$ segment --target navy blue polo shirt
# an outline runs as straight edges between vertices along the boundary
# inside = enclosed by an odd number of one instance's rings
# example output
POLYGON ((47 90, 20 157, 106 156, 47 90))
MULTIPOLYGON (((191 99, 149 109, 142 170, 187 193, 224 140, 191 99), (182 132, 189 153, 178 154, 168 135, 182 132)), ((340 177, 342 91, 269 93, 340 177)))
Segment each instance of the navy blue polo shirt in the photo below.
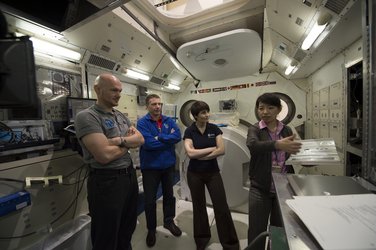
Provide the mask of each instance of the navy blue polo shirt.
MULTIPOLYGON (((184 135, 183 139, 189 138, 193 141, 193 145, 195 149, 201 149, 209 147, 216 147, 216 136, 223 134, 219 127, 214 124, 208 123, 207 124, 204 134, 201 133, 194 122, 191 126, 186 129, 184 135)), ((188 167, 188 171, 197 172, 219 172, 217 158, 209 160, 204 160, 190 159, 188 167)))

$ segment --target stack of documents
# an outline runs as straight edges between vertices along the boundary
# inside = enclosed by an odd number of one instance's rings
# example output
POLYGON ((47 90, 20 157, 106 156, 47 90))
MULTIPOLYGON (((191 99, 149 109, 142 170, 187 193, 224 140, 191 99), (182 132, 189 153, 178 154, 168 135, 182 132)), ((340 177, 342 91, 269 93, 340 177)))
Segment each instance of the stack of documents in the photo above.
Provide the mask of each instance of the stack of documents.
POLYGON ((299 153, 290 156, 288 160, 286 161, 286 165, 305 165, 309 166, 316 165, 336 165, 340 164, 340 159, 337 152, 334 140, 330 138, 326 138, 322 139, 317 139, 301 140, 302 147, 299 153))
POLYGON ((356 194, 357 195, 311 196, 297 196, 290 200, 285 200, 289 207, 296 213, 319 243, 323 249, 334 250, 365 249, 376 249, 376 194, 356 194))

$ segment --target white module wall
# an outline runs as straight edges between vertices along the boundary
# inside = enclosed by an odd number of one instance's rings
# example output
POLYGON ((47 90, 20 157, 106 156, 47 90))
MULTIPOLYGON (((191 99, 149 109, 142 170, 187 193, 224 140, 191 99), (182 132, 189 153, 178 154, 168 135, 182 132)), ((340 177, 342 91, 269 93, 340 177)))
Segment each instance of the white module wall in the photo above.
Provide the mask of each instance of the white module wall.
MULTIPOLYGON (((340 81, 319 89, 312 93, 312 120, 311 131, 313 139, 326 138, 331 138, 335 141, 338 152, 341 153, 343 149, 344 140, 343 139, 344 128, 343 124, 344 122, 343 109, 343 82, 340 81)), ((311 174, 320 174, 343 175, 342 166, 318 166, 310 169, 304 169, 303 172, 311 174)))

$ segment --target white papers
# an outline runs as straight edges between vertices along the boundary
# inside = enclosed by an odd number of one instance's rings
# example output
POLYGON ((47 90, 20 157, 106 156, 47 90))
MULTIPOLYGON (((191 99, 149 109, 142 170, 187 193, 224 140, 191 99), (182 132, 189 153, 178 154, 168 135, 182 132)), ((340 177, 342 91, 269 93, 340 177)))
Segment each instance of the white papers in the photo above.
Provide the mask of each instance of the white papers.
POLYGON ((330 138, 326 138, 324 139, 319 139, 301 140, 302 146, 299 153, 290 156, 286 163, 288 165, 297 165, 295 164, 304 165, 335 165, 340 164, 340 159, 337 152, 334 140, 330 138))
POLYGON ((285 200, 289 207, 296 213, 319 243, 323 249, 334 250, 365 249, 376 249, 376 194, 358 194, 356 195, 318 196, 297 196, 292 200, 285 200))

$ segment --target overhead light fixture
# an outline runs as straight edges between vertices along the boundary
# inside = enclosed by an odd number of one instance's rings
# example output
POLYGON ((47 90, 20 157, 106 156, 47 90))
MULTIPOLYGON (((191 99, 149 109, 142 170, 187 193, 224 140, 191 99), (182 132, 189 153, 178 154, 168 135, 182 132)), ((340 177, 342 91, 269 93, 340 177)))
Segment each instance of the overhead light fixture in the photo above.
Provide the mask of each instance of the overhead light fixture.
POLYGON ((78 61, 81 59, 81 55, 79 52, 71 50, 61 46, 44 41, 33 37, 29 39, 33 42, 33 45, 34 51, 44 54, 47 54, 52 56, 66 59, 71 60, 78 61))
POLYGON ((295 68, 296 66, 289 65, 286 69, 285 71, 285 75, 290 75, 295 68))
POLYGON ((135 79, 149 81, 151 77, 145 73, 138 72, 130 69, 124 69, 123 74, 128 77, 135 79))
POLYGON ((325 13, 321 15, 320 16, 311 29, 309 33, 302 43, 301 48, 303 50, 308 50, 316 40, 319 36, 324 30, 329 22, 331 18, 331 15, 327 13, 325 13))
POLYGON ((286 69, 284 73, 286 74, 284 75, 290 75, 294 70, 294 73, 297 69, 297 63, 295 62, 291 62, 290 64, 286 69))
POLYGON ((180 90, 180 87, 176 85, 170 83, 170 84, 167 85, 166 88, 174 90, 180 90))
POLYGON ((48 38, 48 39, 59 40, 64 37, 63 35, 53 30, 34 24, 31 23, 26 21, 17 19, 16 22, 15 26, 22 30, 29 34, 31 33, 37 36, 42 36, 48 38))

